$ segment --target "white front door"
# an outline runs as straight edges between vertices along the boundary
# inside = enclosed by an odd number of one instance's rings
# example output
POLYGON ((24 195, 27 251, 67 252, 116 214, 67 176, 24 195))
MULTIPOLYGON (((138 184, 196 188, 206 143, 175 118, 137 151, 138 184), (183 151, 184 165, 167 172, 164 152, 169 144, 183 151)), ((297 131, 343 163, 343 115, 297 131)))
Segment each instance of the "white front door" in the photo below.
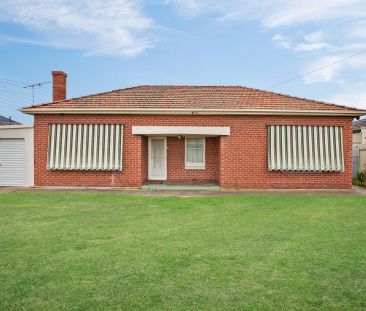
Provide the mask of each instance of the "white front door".
POLYGON ((167 155, 166 138, 161 138, 149 137, 149 158, 148 162, 149 176, 148 175, 149 180, 167 180, 167 155))

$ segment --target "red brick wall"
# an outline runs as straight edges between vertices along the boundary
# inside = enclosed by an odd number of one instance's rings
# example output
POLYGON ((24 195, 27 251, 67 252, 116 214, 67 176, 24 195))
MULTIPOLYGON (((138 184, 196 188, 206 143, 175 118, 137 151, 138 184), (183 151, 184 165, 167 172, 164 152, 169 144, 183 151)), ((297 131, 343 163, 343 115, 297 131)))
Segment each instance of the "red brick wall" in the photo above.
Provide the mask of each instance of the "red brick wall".
POLYGON ((231 135, 227 137, 222 137, 220 141, 220 183, 222 187, 235 188, 313 188, 317 189, 336 188, 352 188, 352 118, 298 117, 269 117, 254 117, 233 119, 231 123, 231 135), (267 124, 320 125, 334 125, 343 126, 344 163, 345 167, 345 172, 279 172, 268 171, 267 166, 267 124))
POLYGON ((168 160, 167 164, 168 168, 168 182, 173 183, 193 183, 214 182, 218 181, 218 145, 219 137, 207 137, 205 144, 205 170, 189 169, 185 169, 185 138, 179 139, 175 137, 168 137, 167 143, 168 149, 167 156, 168 160))
POLYGON ((176 138, 168 138, 168 182, 202 182, 218 180, 222 187, 235 188, 350 188, 352 179, 352 118, 346 117, 290 117, 256 116, 181 116, 167 115, 163 116, 135 115, 39 115, 35 117, 35 185, 116 186, 137 187, 147 180, 147 138, 131 134, 132 125, 208 126, 231 126, 231 135, 227 137, 215 138, 207 138, 206 144, 206 171, 193 171, 184 169, 184 139, 180 141, 176 138), (343 126, 343 137, 345 168, 345 173, 271 172, 267 171, 267 128, 269 124, 329 125, 343 126), (123 157, 123 170, 118 172, 98 171, 46 171, 48 135, 48 123, 86 123, 120 123, 124 125, 123 157))
POLYGON ((53 81, 52 85, 53 89, 53 101, 63 100, 66 99, 66 86, 67 74, 62 71, 53 71, 52 73, 53 81))
POLYGON ((141 164, 142 158, 142 137, 132 135, 131 121, 127 122, 127 120, 118 116, 105 116, 91 115, 87 116, 79 115, 38 115, 35 116, 34 131, 35 157, 35 185, 52 185, 75 186, 117 186, 136 187, 141 185, 142 173, 142 168, 141 164), (122 162, 123 166, 122 171, 49 171, 45 168, 47 163, 48 125, 50 123, 124 123, 123 156, 122 162))

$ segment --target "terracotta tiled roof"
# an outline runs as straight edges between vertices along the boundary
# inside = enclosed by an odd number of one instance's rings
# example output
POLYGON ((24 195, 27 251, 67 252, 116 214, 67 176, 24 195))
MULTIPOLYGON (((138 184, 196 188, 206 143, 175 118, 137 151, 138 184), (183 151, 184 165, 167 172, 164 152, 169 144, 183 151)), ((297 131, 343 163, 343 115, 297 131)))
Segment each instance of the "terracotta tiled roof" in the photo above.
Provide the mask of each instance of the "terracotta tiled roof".
POLYGON ((304 110, 353 110, 358 111, 358 109, 285 95, 251 88, 236 86, 137 86, 118 90, 54 102, 50 103, 32 106, 34 108, 68 108, 71 110, 75 108, 110 108, 123 109, 127 108, 148 109, 158 109, 162 108, 173 109, 252 109, 304 110))

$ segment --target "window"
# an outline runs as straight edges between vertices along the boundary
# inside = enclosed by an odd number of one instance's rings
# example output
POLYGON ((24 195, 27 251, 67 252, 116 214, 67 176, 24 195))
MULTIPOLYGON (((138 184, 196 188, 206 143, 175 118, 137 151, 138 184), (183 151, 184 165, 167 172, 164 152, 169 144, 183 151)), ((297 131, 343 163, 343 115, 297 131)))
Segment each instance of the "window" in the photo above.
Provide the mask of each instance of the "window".
POLYGON ((185 145, 185 168, 188 169, 205 169, 205 139, 203 138, 186 138, 185 145))
POLYGON ((287 171, 344 171, 343 145, 342 142, 342 127, 336 126, 308 126, 286 125, 270 125, 268 128, 268 170, 287 171))
POLYGON ((52 170, 122 170, 122 154, 123 126, 119 124, 49 124, 49 131, 48 156, 47 169, 52 170))

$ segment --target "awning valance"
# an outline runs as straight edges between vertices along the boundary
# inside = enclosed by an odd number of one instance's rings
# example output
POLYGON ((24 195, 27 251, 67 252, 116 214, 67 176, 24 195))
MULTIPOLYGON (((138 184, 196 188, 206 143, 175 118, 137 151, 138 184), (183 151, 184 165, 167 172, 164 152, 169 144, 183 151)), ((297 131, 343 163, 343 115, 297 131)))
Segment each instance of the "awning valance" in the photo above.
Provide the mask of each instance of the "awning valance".
POLYGON ((47 170, 122 170, 123 124, 49 124, 49 131, 48 155, 47 170))
POLYGON ((230 135, 230 127, 217 127, 195 126, 132 126, 132 134, 139 135, 154 136, 152 135, 175 136, 226 136, 230 135))
POLYGON ((343 172, 344 170, 342 127, 338 126, 313 126, 291 125, 270 125, 268 128, 268 168, 272 171, 329 171, 331 172, 336 171, 343 172))

